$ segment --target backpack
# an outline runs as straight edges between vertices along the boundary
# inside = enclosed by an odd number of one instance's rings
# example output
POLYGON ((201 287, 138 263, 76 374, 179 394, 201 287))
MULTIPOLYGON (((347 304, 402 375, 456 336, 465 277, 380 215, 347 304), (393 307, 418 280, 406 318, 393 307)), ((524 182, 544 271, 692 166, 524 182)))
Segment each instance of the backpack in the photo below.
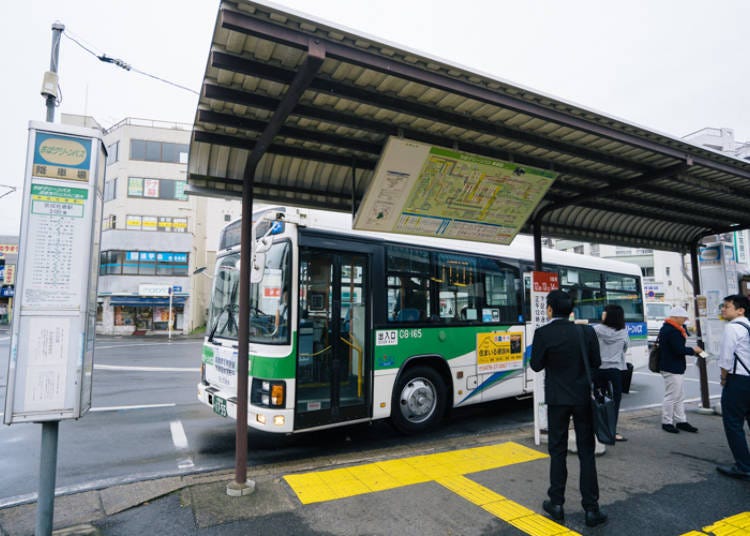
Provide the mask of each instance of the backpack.
MULTIPOLYGON (((750 375, 750 371, 747 366, 745 366, 744 362, 740 360, 736 353, 734 353, 734 357, 735 359, 734 364, 734 368, 733 373, 736 373, 736 369, 737 361, 750 375)), ((741 322, 737 322, 741 325, 748 331, 748 335, 750 336, 750 326, 744 323, 741 322)))

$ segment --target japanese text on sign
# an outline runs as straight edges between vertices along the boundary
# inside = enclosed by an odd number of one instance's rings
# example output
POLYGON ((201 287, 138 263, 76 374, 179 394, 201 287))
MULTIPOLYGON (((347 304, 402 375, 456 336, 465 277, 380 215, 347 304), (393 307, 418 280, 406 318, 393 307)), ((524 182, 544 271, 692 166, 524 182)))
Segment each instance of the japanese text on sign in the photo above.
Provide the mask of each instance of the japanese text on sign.
POLYGON ((523 367, 523 334, 518 332, 494 331, 490 332, 477 334, 477 363, 479 372, 489 372, 519 369, 523 367))

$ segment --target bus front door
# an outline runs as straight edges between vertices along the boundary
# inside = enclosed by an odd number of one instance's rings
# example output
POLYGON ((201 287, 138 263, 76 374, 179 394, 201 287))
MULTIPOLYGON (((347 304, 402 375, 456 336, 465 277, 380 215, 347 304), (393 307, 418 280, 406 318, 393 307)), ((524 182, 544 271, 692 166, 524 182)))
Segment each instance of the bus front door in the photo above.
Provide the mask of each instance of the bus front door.
POLYGON ((368 337, 368 308, 367 299, 370 279, 368 254, 342 253, 310 247, 300 247, 299 296, 299 319, 296 386, 295 429, 303 429, 369 417, 371 378, 370 367, 366 353, 368 337))

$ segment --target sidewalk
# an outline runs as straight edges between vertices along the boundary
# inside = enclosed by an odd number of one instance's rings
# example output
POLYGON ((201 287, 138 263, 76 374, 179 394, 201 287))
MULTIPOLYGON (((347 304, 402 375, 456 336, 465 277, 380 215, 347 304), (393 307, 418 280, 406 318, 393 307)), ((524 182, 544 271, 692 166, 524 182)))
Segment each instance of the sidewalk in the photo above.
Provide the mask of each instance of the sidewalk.
MULTIPOLYGON (((736 481, 717 474, 714 464, 731 462, 720 417, 700 415, 693 410, 688 413, 690 422, 700 428, 699 434, 669 434, 661 431, 658 409, 622 414, 620 429, 629 441, 610 447, 597 459, 602 508, 611 518, 605 526, 592 529, 585 527, 577 489, 578 465, 575 455, 569 455, 565 528, 552 522, 542 515, 541 503, 546 493, 549 463, 545 447, 535 448, 530 426, 492 435, 464 436, 409 446, 249 468, 249 477, 257 482, 255 494, 238 498, 225 495, 226 484, 234 479, 232 470, 146 481, 56 498, 55 535, 112 535, 157 534, 162 535, 301 534, 353 535, 360 534, 450 534, 454 535, 511 534, 683 535, 699 536, 706 527, 721 522, 712 530, 748 524, 732 534, 750 534, 750 482, 736 481), (369 475, 356 482, 349 476, 337 493, 327 496, 305 494, 304 479, 321 479, 318 475, 303 478, 304 473, 333 470, 323 476, 346 474, 369 475), (503 447, 526 456, 522 461, 499 460, 496 468, 487 469, 486 451, 503 447), (473 470, 460 469, 450 457, 458 453, 475 466, 473 470), (414 480, 415 459, 429 460, 430 466, 414 480), (363 483, 370 488, 365 494, 355 489, 363 483), (444 470, 451 474, 442 474, 439 459, 446 460, 444 470)), ((0 535, 29 535, 34 532, 35 503, 0 510, 0 535)))

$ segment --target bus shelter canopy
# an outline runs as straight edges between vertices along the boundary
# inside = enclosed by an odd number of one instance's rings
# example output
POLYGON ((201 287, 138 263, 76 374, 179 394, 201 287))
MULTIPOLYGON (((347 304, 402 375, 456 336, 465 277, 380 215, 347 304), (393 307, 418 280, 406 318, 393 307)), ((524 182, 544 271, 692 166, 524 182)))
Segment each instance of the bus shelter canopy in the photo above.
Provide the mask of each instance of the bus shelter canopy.
POLYGON ((266 202, 355 212, 365 193, 387 138, 395 136, 553 171, 559 175, 522 231, 556 238, 687 252, 704 236, 750 227, 750 162, 740 160, 507 82, 260 3, 224 0, 220 4, 192 133, 188 171, 188 191, 198 195, 241 196, 245 178, 252 178, 254 199, 266 202))

